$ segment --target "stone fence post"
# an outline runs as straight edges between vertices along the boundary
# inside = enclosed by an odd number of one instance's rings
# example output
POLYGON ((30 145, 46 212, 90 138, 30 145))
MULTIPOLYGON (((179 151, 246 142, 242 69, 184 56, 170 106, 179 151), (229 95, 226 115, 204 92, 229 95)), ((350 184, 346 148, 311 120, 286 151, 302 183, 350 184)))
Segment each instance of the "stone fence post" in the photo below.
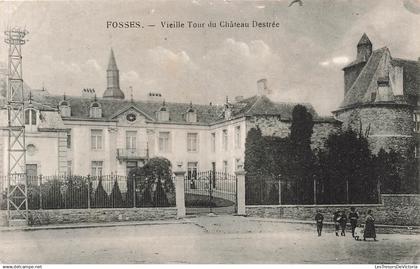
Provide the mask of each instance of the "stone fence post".
POLYGON ((186 216, 185 200, 184 187, 184 177, 186 172, 180 167, 175 171, 174 170, 175 178, 175 184, 176 200, 177 214, 177 218, 182 218, 186 216))
POLYGON ((235 172, 237 179, 237 211, 237 215, 246 215, 245 200, 245 176, 246 172, 242 169, 240 169, 235 172))

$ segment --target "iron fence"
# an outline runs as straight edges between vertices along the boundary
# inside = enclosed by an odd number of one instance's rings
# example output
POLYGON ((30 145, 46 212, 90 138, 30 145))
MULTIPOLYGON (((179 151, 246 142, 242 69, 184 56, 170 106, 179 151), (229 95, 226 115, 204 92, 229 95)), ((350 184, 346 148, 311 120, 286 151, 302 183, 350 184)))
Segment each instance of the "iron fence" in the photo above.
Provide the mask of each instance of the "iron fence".
MULTIPOLYGON (((164 190, 160 182, 156 182, 147 186, 141 185, 134 179, 126 176, 112 175, 107 175, 96 177, 88 176, 68 175, 56 176, 43 176, 27 177, 28 191, 28 208, 32 210, 43 209, 68 209, 91 208, 122 208, 145 207, 158 207, 175 206, 175 194, 164 190)), ((3 183, 2 191, 1 208, 6 210, 6 196, 5 183, 8 178, 5 177, 0 179, 3 183)))

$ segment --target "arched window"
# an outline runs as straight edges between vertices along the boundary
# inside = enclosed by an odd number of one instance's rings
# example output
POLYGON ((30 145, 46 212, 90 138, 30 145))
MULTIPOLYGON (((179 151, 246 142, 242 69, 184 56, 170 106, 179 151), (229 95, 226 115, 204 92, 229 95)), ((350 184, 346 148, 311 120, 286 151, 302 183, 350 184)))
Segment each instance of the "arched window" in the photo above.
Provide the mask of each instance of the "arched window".
POLYGON ((93 102, 90 107, 90 117, 93 118, 101 118, 102 116, 102 111, 100 103, 96 102, 93 102))
POLYGON ((25 125, 34 125, 34 127, 37 123, 37 114, 35 109, 29 109, 25 110, 25 125))
POLYGON ((185 114, 186 120, 188 122, 193 123, 197 122, 197 114, 196 112, 192 107, 191 105, 186 112, 186 116, 185 114))
POLYGON ((156 113, 157 119, 159 121, 169 121, 169 112, 165 104, 165 101, 163 104, 156 113))
POLYGON ((65 100, 64 100, 60 102, 59 106, 59 110, 62 117, 70 117, 71 115, 71 108, 69 102, 65 100))

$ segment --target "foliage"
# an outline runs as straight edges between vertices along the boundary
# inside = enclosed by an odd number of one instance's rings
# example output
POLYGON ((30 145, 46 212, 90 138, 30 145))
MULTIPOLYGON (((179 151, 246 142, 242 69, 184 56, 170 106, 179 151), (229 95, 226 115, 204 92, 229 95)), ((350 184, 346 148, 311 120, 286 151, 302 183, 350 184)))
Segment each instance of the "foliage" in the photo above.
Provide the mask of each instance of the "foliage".
POLYGON ((116 208, 122 208, 124 207, 124 203, 120 189, 118 183, 119 182, 115 179, 112 190, 110 196, 110 203, 111 207, 116 208))
POLYGON ((65 202, 65 208, 88 208, 88 183, 85 177, 79 176, 67 176, 65 180, 65 196, 64 194, 65 202))
POLYGON ((98 184, 93 197, 94 198, 91 203, 91 207, 94 208, 105 208, 110 207, 110 203, 108 195, 105 190, 102 183, 102 178, 99 177, 98 184))
POLYGON ((356 203, 377 202, 378 195, 376 192, 376 186, 377 182, 372 169, 374 163, 372 154, 369 148, 369 144, 366 138, 350 129, 344 132, 330 134, 325 144, 325 151, 318 154, 319 162, 319 166, 323 171, 317 177, 324 178, 322 187, 325 191, 324 203, 356 203))
POLYGON ((133 198, 135 192, 136 194, 136 206, 168 206, 171 204, 168 198, 168 195, 174 192, 175 188, 172 179, 171 163, 167 158, 156 157, 151 159, 142 167, 136 168, 131 170, 127 181, 127 203, 130 205, 134 203, 133 198), (135 186, 136 191, 133 190, 135 186))
POLYGON ((61 189, 63 185, 63 182, 57 178, 58 179, 54 178, 43 183, 41 187, 41 190, 43 198, 43 209, 59 209, 64 208, 64 202, 63 197, 61 193, 61 189))

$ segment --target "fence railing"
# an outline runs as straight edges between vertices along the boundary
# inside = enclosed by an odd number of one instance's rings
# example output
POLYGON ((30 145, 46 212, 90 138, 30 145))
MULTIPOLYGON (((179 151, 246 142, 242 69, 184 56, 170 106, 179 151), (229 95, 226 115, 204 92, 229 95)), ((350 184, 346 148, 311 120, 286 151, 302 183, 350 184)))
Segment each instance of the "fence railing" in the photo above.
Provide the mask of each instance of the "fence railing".
MULTIPOLYGON (((28 191, 28 208, 32 210, 41 209, 67 209, 90 208, 122 208, 145 207, 158 207, 175 206, 175 193, 165 191, 160 182, 147 185, 141 185, 135 180, 126 176, 112 175, 107 175, 95 177, 90 176, 66 175, 60 176, 43 176, 27 177, 28 191)), ((3 183, 1 205, 1 209, 6 209, 6 195, 7 177, 0 178, 3 183)))

